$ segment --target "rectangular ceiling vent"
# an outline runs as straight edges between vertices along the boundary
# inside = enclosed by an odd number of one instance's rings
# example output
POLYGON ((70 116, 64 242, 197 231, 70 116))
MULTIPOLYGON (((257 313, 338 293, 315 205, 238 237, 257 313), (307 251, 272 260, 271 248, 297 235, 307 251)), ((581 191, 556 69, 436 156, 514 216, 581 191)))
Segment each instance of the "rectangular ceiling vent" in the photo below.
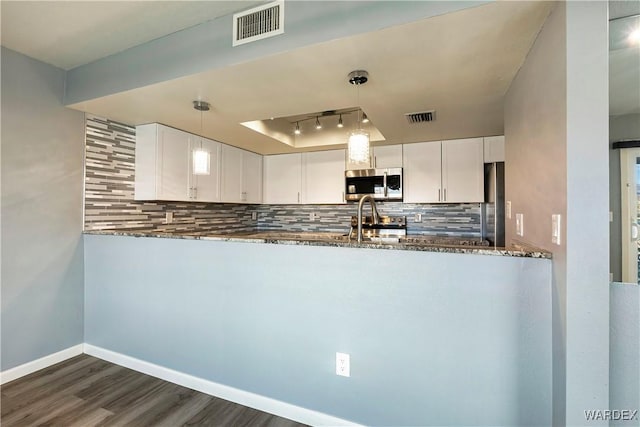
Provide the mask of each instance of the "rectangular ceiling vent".
POLYGON ((247 43, 270 37, 284 33, 284 0, 278 0, 261 6, 238 13, 233 15, 233 41, 232 45, 236 46, 247 43))
POLYGON ((435 120, 435 110, 430 110, 428 111, 419 112, 411 113, 405 113, 405 116, 410 124, 421 123, 426 122, 430 122, 435 120))

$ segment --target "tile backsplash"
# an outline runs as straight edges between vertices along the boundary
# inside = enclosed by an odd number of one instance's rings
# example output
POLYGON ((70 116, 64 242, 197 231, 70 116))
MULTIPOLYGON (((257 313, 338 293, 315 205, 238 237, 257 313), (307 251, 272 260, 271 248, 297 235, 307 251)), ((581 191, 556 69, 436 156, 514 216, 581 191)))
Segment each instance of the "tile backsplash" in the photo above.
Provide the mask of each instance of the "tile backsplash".
MULTIPOLYGON (((474 237, 480 237, 481 233, 480 212, 480 204, 440 204, 436 205, 393 202, 378 202, 377 207, 380 215, 406 216, 408 233, 447 236, 474 237), (422 222, 414 222, 415 213, 422 214, 422 222)), ((258 213, 258 230, 319 231, 348 232, 351 216, 356 214, 357 208, 357 202, 339 205, 264 205, 255 207, 258 213), (311 221, 310 214, 317 214, 317 219, 311 221)), ((365 204, 365 215, 370 215, 370 208, 365 204)))
MULTIPOLYGON (((351 216, 356 214, 357 203, 335 205, 255 205, 185 202, 181 203, 134 201, 135 145, 135 127, 94 116, 86 115, 85 191, 85 230, 187 231, 209 231, 217 233, 246 232, 258 230, 317 231, 342 232, 348 231, 351 216), (173 221, 169 224, 165 223, 167 211, 173 213, 173 221), (317 214, 317 219, 309 220, 312 213, 317 214), (254 211, 257 215, 257 220, 251 220, 254 211)), ((408 233, 450 236, 481 237, 481 204, 415 204, 392 202, 377 203, 380 214, 407 216, 408 233), (414 222, 415 213, 422 213, 422 222, 414 222)))

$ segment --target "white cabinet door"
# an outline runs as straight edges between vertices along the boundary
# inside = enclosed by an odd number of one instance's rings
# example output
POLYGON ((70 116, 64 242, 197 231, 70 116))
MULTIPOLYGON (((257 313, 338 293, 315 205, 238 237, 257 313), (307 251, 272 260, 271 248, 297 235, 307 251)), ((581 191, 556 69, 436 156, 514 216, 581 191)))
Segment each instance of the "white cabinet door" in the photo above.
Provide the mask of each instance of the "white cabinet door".
POLYGON ((177 201, 184 201, 189 200, 190 194, 191 179, 190 168, 190 153, 189 148, 191 135, 185 132, 175 129, 158 125, 158 145, 156 175, 156 195, 158 200, 177 201))
POLYGON ((192 175, 191 190, 191 200, 206 202, 220 202, 220 143, 205 138, 194 136, 192 139, 190 154, 191 152, 190 169, 192 175), (193 151, 197 149, 201 149, 209 153, 209 175, 197 175, 193 173, 193 151))
POLYGON ((300 203, 301 183, 301 153, 295 153, 293 154, 272 155, 264 157, 264 184, 263 203, 268 204, 295 204, 300 203))
POLYGON ((450 203, 484 202, 484 177, 483 154, 483 137, 466 139, 443 141, 442 146, 442 178, 443 194, 442 201, 450 203))
POLYGON ((221 144, 221 202, 237 203, 241 202, 243 166, 243 150, 236 147, 221 144))
POLYGON ((344 162, 345 150, 332 150, 328 151, 311 152, 302 154, 302 202, 308 204, 335 204, 344 203, 344 189, 345 184, 344 171, 344 162))
POLYGON ((440 202, 442 195, 442 183, 441 178, 442 174, 441 163, 441 142, 439 141, 421 143, 405 144, 403 148, 403 201, 409 203, 427 203, 440 202))
POLYGON ((247 151, 243 150, 242 153, 242 186, 241 201, 247 203, 258 204, 262 202, 263 176, 263 156, 247 151))
POLYGON ((400 144, 396 145, 378 146, 373 148, 373 168, 395 168, 403 166, 403 146, 400 144))
POLYGON ((501 162, 505 162, 505 140, 504 136, 493 136, 491 137, 484 137, 484 163, 501 162))

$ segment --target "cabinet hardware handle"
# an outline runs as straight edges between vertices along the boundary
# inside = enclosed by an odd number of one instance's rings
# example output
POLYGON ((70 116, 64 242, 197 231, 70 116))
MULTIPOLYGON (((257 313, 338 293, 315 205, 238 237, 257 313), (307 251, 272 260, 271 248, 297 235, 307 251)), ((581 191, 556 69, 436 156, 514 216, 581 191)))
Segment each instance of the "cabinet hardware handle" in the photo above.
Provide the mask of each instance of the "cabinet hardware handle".
POLYGON ((447 191, 445 187, 444 192, 444 201, 447 201, 447 191))
POLYGON ((441 189, 438 189, 438 201, 441 201, 441 189))
POLYGON ((387 172, 384 172, 383 176, 383 180, 384 196, 386 198, 388 194, 387 183, 387 172))
POLYGON ((343 190, 342 194, 342 198, 343 202, 346 202, 345 192, 343 190))
POLYGON ((374 168, 378 167, 377 166, 377 156, 374 156, 374 168))
POLYGON ((300 192, 298 192, 297 195, 297 202, 300 203, 300 192))

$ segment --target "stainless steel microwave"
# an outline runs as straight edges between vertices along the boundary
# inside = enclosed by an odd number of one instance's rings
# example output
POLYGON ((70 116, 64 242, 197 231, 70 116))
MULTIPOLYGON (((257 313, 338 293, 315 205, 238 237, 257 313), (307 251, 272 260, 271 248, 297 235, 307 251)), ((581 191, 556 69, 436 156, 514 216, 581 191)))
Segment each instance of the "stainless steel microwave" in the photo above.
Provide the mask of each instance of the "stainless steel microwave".
POLYGON ((373 169, 351 170, 345 171, 345 197, 347 201, 356 201, 367 194, 371 195, 375 200, 402 200, 403 196, 402 183, 402 168, 390 168, 386 169, 373 169))

